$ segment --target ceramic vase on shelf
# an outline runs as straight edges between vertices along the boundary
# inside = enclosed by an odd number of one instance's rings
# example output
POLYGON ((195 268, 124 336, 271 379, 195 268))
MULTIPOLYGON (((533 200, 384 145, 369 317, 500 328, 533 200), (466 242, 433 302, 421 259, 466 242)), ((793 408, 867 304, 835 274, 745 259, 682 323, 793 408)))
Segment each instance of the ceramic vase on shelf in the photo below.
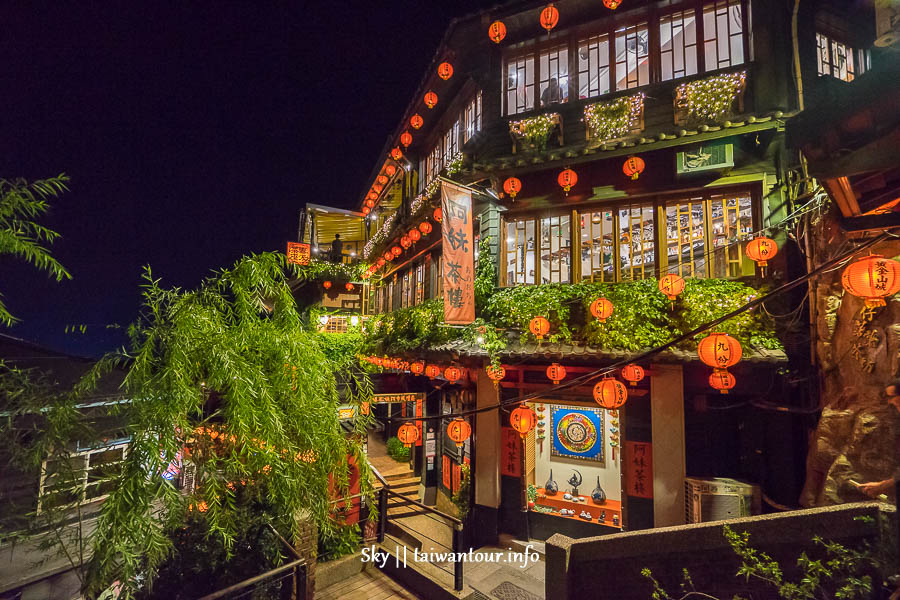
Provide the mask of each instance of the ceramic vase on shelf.
POLYGON ((597 480, 597 484, 596 488, 592 491, 591 496, 593 502, 597 504, 601 504, 605 503, 607 497, 605 492, 602 488, 600 484, 600 479, 598 475, 597 480))
POLYGON ((555 495, 558 491, 558 487, 557 483, 553 480, 552 475, 552 471, 551 469, 549 477, 545 485, 545 493, 549 495, 555 495))

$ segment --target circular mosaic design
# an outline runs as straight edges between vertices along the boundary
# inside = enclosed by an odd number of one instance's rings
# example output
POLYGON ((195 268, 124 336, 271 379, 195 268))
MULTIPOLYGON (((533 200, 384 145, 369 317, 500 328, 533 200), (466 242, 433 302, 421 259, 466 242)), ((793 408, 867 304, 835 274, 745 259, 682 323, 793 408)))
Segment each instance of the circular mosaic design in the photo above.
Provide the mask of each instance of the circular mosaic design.
POLYGON ((568 413, 561 418, 557 423, 556 432, 557 438, 562 446, 571 452, 578 453, 588 452, 595 444, 598 438, 598 433, 594 424, 587 418, 583 415, 578 413, 568 413))

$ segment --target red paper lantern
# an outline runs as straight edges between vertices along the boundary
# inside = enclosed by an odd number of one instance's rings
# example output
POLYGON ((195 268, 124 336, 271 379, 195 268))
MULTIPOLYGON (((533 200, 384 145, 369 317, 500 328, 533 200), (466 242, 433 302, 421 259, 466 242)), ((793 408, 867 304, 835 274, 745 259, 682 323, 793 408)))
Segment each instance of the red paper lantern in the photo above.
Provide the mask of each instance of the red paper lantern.
POLYGON ((418 114, 414 114, 410 119, 410 124, 414 129, 418 129, 422 127, 423 123, 423 118, 418 114))
POLYGON ((427 107, 431 110, 438 102, 438 98, 437 94, 433 91, 428 91, 424 96, 424 101, 427 107))
POLYGON ((607 8, 611 10, 615 10, 621 4, 621 0, 603 0, 603 3, 607 8))
POLYGON ((520 435, 524 439, 527 435, 534 427, 537 421, 536 415, 532 409, 528 407, 520 406, 513 410, 510 415, 510 424, 520 435))
POLYGON ((594 386, 593 395, 596 402, 603 408, 609 410, 614 410, 624 405, 627 400, 627 390, 624 384, 614 378, 606 377, 594 386))
POLYGON ((540 25, 549 32, 551 30, 558 24, 559 16, 558 10, 550 3, 540 13, 540 25))
POLYGON ((451 383, 455 383, 459 380, 462 375, 461 369, 455 366, 448 366, 444 371, 444 378, 451 383))
POLYGON ((676 274, 667 274, 660 279, 658 283, 658 289, 673 303, 678 295, 682 293, 685 287, 685 280, 676 274))
POLYGON ((634 364, 629 364, 622 368, 622 378, 629 382, 631 386, 636 386, 637 382, 641 381, 645 376, 645 371, 641 366, 634 364))
POLYGON ((565 367, 557 363, 554 363, 547 367, 546 372, 548 378, 552 381, 554 385, 558 384, 561 380, 565 378, 567 372, 566 371, 565 367))
POLYGON ((623 165, 623 172, 633 180, 638 179, 639 175, 644 171, 645 165, 644 161, 640 157, 632 156, 627 159, 623 165))
POLYGON ((454 418, 448 425, 447 429, 448 437, 455 442, 458 448, 462 447, 471 434, 471 427, 468 422, 460 418, 454 418))
POLYGON ((421 239, 421 232, 416 228, 414 228, 409 231, 407 235, 413 244, 417 242, 421 239))
POLYGON ((380 184, 377 183, 373 185, 373 189, 375 193, 379 193, 383 190, 383 186, 380 184))
POLYGON ((488 30, 489 37, 494 43, 498 44, 505 38, 506 34, 506 26, 502 21, 498 20, 491 23, 488 30))
POLYGON ((427 375, 431 380, 440 375, 441 371, 440 367, 434 364, 426 365, 425 371, 426 377, 427 375))
POLYGON ((388 177, 384 175, 379 175, 377 179, 378 183, 382 184, 382 185, 387 183, 388 181, 388 177))
POLYGON ((367 215, 371 212, 371 208, 368 206, 364 206, 362 209, 362 211, 363 215, 367 215))
POLYGON ((394 255, 389 251, 387 251, 383 256, 385 260, 389 261, 393 261, 394 259, 394 255))
POLYGON ((419 438, 419 429, 411 422, 406 422, 398 428, 397 436, 400 441, 408 448, 415 444, 419 438))
POLYGON ((713 388, 718 390, 722 394, 728 394, 730 389, 734 388, 736 384, 736 377, 724 369, 716 369, 708 378, 709 385, 713 388))
POLYGON ((412 135, 408 132, 404 132, 400 137, 400 142, 404 147, 408 147, 412 142, 412 135))
POLYGON ((382 257, 383 258, 379 258, 377 262, 377 267, 379 268, 383 267, 386 263, 385 259, 382 257))
POLYGON ((487 375, 494 383, 495 389, 499 387, 499 382, 504 378, 506 373, 504 368, 501 364, 495 367, 492 365, 488 365, 485 370, 487 375))
POLYGON ((726 333, 712 333, 698 343, 698 355, 701 361, 705 364, 716 369, 725 369, 738 363, 742 356, 742 348, 739 342, 734 338, 726 333))
POLYGON ((532 334, 536 336, 538 340, 542 340, 544 335, 548 334, 550 327, 550 325, 547 319, 541 316, 538 316, 533 318, 530 322, 529 328, 532 334))
POLYGON ((412 241, 410 239, 407 235, 405 235, 400 238, 400 245, 404 248, 402 249, 407 249, 412 245, 412 241))
POLYGON ((453 74, 453 69, 452 65, 448 62, 442 62, 438 67, 437 72, 440 78, 444 80, 448 80, 453 74))
POLYGON ((396 171, 396 167, 393 165, 388 165, 385 167, 385 171, 388 177, 390 177, 394 175, 396 171))
POLYGON ((768 261, 774 258, 778 251, 777 243, 773 240, 766 237, 760 236, 748 242, 745 251, 748 257, 759 265, 764 276, 768 261))
POLYGON ((355 288, 354 284, 350 282, 348 282, 345 284, 345 288, 348 292, 352 292, 355 288))
POLYGON ((866 307, 873 308, 887 305, 884 299, 900 292, 900 262, 886 258, 881 255, 869 255, 852 263, 845 268, 842 275, 842 284, 845 290, 852 295, 864 298, 866 307))
POLYGON ((425 367, 425 363, 422 361, 415 361, 410 364, 410 370, 413 374, 418 375, 424 374, 425 367))
POLYGON ((371 190, 367 196, 367 199, 372 201, 377 200, 378 196, 377 192, 372 191, 371 190))
POLYGON ((332 286, 332 282, 328 280, 327 280, 323 282, 323 288, 327 290, 331 288, 332 286))
POLYGON ((390 251, 394 255, 392 256, 398 257, 401 255, 403 250, 400 246, 393 246, 390 251))
POLYGON ((367 199, 365 203, 365 206, 369 208, 369 209, 374 208, 375 202, 373 199, 367 199))
POLYGON ((393 160, 399 161, 403 156, 403 154, 399 147, 394 147, 391 151, 390 155, 393 160))
POLYGON ((577 175, 575 171, 569 168, 567 168, 558 175, 558 183, 567 194, 577 182, 577 175))
POLYGON ((505 180, 503 186, 504 192, 514 199, 519 192, 520 192, 522 188, 522 184, 519 179, 514 177, 510 177, 505 180))
POLYGON ((420 223, 418 227, 421 232, 423 235, 427 235, 431 233, 432 229, 432 228, 431 224, 426 221, 425 221, 421 223, 420 223))
POLYGON ((610 301, 604 297, 602 297, 593 301, 590 307, 591 314, 602 323, 605 323, 606 319, 610 317, 614 310, 614 306, 611 301, 610 301))
POLYGON ((437 207, 433 212, 433 217, 435 221, 439 223, 442 222, 442 211, 441 207, 437 207))

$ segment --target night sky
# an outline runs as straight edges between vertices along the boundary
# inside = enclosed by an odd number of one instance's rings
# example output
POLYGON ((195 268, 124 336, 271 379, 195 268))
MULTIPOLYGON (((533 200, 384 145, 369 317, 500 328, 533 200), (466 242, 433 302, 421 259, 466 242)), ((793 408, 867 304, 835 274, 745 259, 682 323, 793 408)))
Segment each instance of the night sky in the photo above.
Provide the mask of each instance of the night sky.
POLYGON ((125 337, 104 325, 131 323, 139 308, 142 266, 149 265, 166 286, 194 287, 211 269, 227 266, 246 253, 279 250, 296 235, 298 213, 306 201, 349 208, 358 200, 386 139, 401 118, 451 19, 493 4, 473 1, 397 1, 389 3, 351 2, 305 3, 224 2, 171 5, 166 9, 140 8, 137 3, 61 3, 5 5, 0 40, 0 177, 34 179, 67 173, 72 190, 59 199, 44 223, 64 236, 51 249, 75 279, 60 283, 5 256, 0 258, 0 292, 21 324, 0 331, 54 348, 82 355, 98 355, 123 343, 125 337), (87 335, 63 333, 69 324, 88 324, 87 335))

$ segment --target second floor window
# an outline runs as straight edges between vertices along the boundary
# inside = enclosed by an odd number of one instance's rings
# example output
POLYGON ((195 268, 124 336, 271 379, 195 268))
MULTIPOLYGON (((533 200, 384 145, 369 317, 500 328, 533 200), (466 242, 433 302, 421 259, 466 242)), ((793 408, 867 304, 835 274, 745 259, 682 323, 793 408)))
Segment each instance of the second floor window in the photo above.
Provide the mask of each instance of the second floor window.
POLYGON ((691 11, 684 11, 665 15, 660 18, 660 49, 661 77, 664 81, 696 74, 698 70, 695 13, 691 11))
POLYGON ((710 71, 742 64, 745 60, 743 40, 743 14, 740 0, 719 0, 703 6, 704 55, 706 71, 710 71))
POLYGON ((647 25, 643 23, 638 25, 617 30, 615 35, 616 69, 616 91, 623 90, 650 84, 649 72, 649 39, 647 25))
POLYGON ((474 135, 482 130, 482 94, 480 89, 467 104, 464 110, 463 118, 464 122, 463 143, 468 142, 474 135))
POLYGON ((610 93, 609 35, 604 34, 580 40, 578 47, 578 68, 579 98, 587 98, 610 93))
POLYGON ((865 71, 866 63, 866 55, 864 50, 857 50, 824 34, 816 32, 817 52, 817 70, 819 75, 829 75, 847 82, 853 81, 855 77, 865 71))

